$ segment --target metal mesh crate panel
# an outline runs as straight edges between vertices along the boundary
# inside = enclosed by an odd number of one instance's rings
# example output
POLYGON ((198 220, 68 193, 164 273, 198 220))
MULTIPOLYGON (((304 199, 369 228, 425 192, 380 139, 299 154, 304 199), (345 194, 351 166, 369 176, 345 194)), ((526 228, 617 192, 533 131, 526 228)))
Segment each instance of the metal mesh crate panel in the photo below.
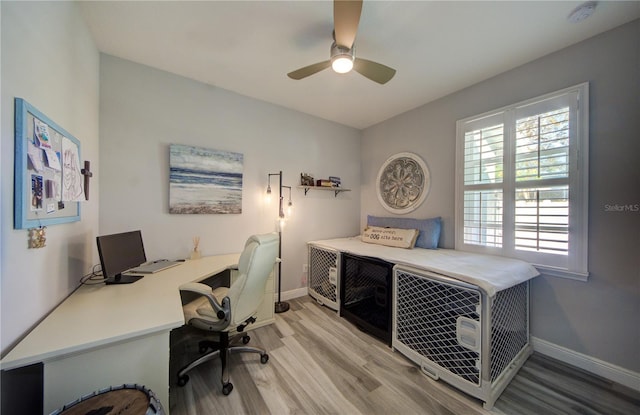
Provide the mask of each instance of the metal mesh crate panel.
POLYGON ((336 285, 330 281, 330 268, 337 268, 337 254, 336 252, 319 249, 314 247, 310 247, 309 287, 323 297, 331 301, 336 302, 337 296, 336 290, 336 285))
POLYGON ((497 293, 492 306, 491 329, 491 345, 490 360, 491 382, 495 381, 501 373, 505 370, 521 349, 528 344, 528 335, 529 331, 527 313, 528 289, 526 282, 497 293))
POLYGON ((480 317, 477 312, 480 301, 480 292, 424 278, 402 270, 397 270, 396 315, 396 335, 398 340, 411 349, 459 377, 476 385, 480 385, 479 354, 460 345, 456 337, 456 322, 460 315, 479 322, 480 317))
POLYGON ((389 269, 384 266, 359 259, 354 259, 347 256, 343 256, 344 270, 342 277, 344 280, 344 291, 343 306, 347 307, 356 303, 366 300, 373 301, 375 305, 386 307, 386 294, 388 289, 387 284, 389 269))

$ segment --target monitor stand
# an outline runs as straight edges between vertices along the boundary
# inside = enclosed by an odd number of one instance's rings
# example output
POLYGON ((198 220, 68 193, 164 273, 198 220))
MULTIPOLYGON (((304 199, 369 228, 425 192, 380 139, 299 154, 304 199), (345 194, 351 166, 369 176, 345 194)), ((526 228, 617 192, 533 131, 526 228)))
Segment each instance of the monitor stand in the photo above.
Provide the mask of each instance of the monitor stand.
POLYGON ((108 285, 117 284, 129 284, 134 282, 144 277, 141 275, 127 275, 117 274, 116 276, 107 278, 104 283, 108 285))

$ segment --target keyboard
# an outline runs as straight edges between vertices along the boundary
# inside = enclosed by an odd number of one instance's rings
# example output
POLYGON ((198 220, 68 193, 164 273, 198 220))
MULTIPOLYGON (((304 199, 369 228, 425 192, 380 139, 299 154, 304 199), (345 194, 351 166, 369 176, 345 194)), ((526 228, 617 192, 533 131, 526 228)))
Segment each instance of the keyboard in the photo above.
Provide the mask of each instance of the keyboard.
POLYGON ((127 271, 127 273, 140 274, 151 274, 156 273, 169 268, 174 267, 181 264, 182 262, 163 260, 157 261, 150 263, 141 265, 137 267, 131 269, 127 271))

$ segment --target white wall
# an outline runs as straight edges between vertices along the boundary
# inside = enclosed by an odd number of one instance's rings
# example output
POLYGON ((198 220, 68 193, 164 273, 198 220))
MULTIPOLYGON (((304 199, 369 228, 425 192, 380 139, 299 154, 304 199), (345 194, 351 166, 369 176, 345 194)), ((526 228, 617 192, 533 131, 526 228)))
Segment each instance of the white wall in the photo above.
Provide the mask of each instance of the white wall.
MULTIPOLYGON (((305 287, 302 269, 307 260, 306 241, 357 234, 360 205, 360 131, 293 111, 108 55, 101 55, 100 75, 100 235, 141 228, 148 258, 183 258, 189 255, 193 236, 200 236, 203 255, 239 252, 250 234, 274 231, 277 214, 277 196, 269 207, 264 201, 268 173, 283 171, 284 185, 291 185, 295 211, 283 233, 282 291, 305 287), (168 213, 169 146, 173 143, 244 153, 242 214, 234 215, 177 215, 168 213), (301 172, 313 173, 317 177, 340 176, 345 186, 357 190, 334 197, 333 192, 311 192, 306 196, 297 186, 301 172)), ((277 176, 270 185, 277 195, 277 176)))
POLYGON ((98 220, 98 202, 99 178, 91 179, 91 201, 82 204, 81 210, 82 220, 76 223, 48 226, 46 247, 41 249, 27 249, 28 230, 13 230, 14 97, 22 97, 81 141, 81 157, 92 162, 92 169, 98 170, 98 153, 99 55, 74 2, 13 2, 1 1, 1 85, 1 151, 1 251, 1 345, 3 354, 38 321, 60 302, 77 286, 82 275, 90 271, 95 260, 94 249, 98 220))
POLYGON ((400 151, 411 151, 421 155, 430 167, 432 178, 431 194, 420 208, 407 216, 416 217, 443 216, 444 222, 443 247, 454 247, 454 233, 455 121, 586 81, 590 82, 590 124, 589 267, 591 275, 587 283, 545 276, 533 280, 531 294, 531 330, 533 336, 559 346, 640 373, 640 326, 637 321, 640 311, 640 212, 612 212, 605 209, 606 205, 640 205, 640 170, 638 166, 640 118, 640 81, 638 67, 640 60, 640 20, 631 23, 530 63, 398 116, 364 131, 362 153, 363 175, 361 220, 366 222, 366 214, 385 214, 377 199, 374 184, 378 170, 387 157, 400 151))

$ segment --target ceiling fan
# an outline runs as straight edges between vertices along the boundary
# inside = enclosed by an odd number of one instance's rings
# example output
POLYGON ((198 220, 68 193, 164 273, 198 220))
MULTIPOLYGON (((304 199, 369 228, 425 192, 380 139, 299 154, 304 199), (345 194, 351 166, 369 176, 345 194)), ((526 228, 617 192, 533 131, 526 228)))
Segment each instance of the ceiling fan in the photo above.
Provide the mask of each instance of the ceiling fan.
POLYGON ((331 67, 338 73, 345 73, 354 70, 367 78, 381 84, 385 84, 395 76, 396 70, 382 64, 368 60, 355 57, 355 47, 354 43, 360 19, 362 6, 362 0, 334 0, 334 28, 333 35, 334 41, 331 46, 330 59, 298 69, 287 74, 292 79, 299 80, 331 67))

